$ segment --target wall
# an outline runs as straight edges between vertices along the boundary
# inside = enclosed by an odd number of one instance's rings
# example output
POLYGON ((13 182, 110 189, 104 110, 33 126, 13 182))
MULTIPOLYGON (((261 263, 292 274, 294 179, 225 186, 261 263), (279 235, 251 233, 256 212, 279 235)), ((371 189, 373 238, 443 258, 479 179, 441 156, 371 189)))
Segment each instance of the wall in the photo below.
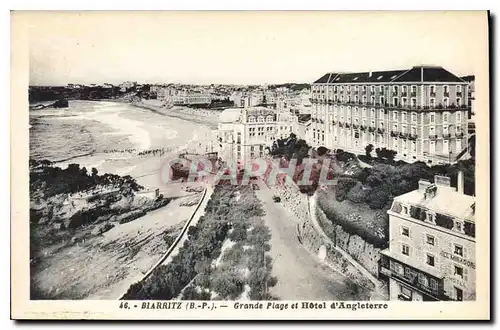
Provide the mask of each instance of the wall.
POLYGON ((372 245, 366 242, 358 235, 351 235, 344 230, 341 225, 335 225, 329 220, 321 209, 317 206, 316 211, 316 216, 320 225, 325 233, 332 239, 336 246, 348 253, 352 257, 374 276, 378 278, 378 262, 380 258, 380 249, 376 248, 372 245))
POLYGON ((309 220, 298 225, 297 230, 300 241, 308 250, 324 260, 327 264, 359 285, 372 289, 374 288, 374 284, 365 276, 337 250, 335 248, 331 243, 326 241, 309 220))

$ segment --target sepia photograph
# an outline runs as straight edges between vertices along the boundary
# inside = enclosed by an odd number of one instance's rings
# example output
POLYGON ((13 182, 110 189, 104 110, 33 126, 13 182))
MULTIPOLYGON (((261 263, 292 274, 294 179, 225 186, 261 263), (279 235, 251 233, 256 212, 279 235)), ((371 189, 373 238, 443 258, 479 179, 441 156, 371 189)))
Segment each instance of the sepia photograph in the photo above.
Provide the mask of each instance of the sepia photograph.
POLYGON ((26 185, 12 193, 12 287, 18 318, 83 318, 109 318, 172 318, 173 313, 186 320, 196 313, 210 318, 259 319, 257 311, 276 318, 310 318, 318 311, 318 318, 359 317, 392 319, 399 309, 421 318, 489 318, 489 180, 489 94, 488 11, 399 12, 263 12, 185 12, 13 11, 11 15, 12 39, 12 176, 26 185))

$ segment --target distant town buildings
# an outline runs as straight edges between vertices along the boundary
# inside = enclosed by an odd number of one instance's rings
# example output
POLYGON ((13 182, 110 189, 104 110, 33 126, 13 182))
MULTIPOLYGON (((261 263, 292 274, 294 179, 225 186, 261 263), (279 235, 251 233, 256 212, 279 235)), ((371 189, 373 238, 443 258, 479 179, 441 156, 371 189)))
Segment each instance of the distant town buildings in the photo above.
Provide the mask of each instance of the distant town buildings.
POLYGON ((366 145, 371 144, 376 148, 387 148, 397 151, 397 157, 407 161, 422 160, 430 163, 451 162, 467 145, 467 119, 470 111, 469 98, 469 83, 441 67, 433 66, 417 66, 404 70, 367 72, 357 73, 327 73, 313 83, 311 88, 312 116, 312 138, 309 142, 316 146, 324 145, 329 148, 340 148, 359 153, 363 152, 366 145))
POLYGON ((436 176, 434 184, 421 179, 418 189, 394 198, 389 214, 389 248, 381 252, 380 275, 388 277, 390 300, 414 300, 421 301, 454 300, 458 301, 475 299, 475 197, 463 194, 463 174, 459 172, 457 189, 451 187, 449 177, 436 176))

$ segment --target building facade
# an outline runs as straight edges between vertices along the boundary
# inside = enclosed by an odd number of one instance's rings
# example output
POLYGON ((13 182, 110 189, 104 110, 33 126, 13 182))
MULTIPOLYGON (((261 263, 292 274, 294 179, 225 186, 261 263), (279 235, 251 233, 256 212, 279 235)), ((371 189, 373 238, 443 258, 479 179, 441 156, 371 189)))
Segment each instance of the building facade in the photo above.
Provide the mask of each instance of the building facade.
POLYGON ((271 146, 277 139, 289 137, 291 133, 297 134, 298 126, 298 122, 297 117, 290 114, 281 113, 275 109, 260 107, 251 107, 253 108, 233 109, 226 109, 220 114, 219 119, 217 138, 219 148, 218 153, 224 161, 238 162, 242 164, 252 159, 264 157, 268 152, 267 148, 271 146))
POLYGON ((458 301, 475 299, 475 203, 474 197, 463 194, 463 177, 460 172, 458 191, 451 187, 449 178, 436 176, 433 184, 421 179, 418 189, 395 198, 389 213, 389 247, 381 252, 380 267, 380 276, 388 278, 390 300, 411 300, 424 301, 453 300, 458 301))
POLYGON ((430 163, 449 162, 467 146, 467 120, 470 107, 468 101, 468 83, 450 72, 441 67, 418 66, 407 70, 354 73, 328 73, 313 83, 311 88, 312 116, 312 139, 310 143, 314 146, 325 146, 329 148, 340 148, 358 153, 363 153, 366 145, 371 144, 376 148, 385 148, 397 151, 397 158, 409 161, 423 160, 430 163))

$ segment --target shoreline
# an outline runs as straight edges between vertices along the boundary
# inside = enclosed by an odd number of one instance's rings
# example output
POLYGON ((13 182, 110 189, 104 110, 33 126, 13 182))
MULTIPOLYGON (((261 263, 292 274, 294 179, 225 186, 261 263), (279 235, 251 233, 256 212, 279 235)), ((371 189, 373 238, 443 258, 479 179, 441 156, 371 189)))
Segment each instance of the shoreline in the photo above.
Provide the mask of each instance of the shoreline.
MULTIPOLYGON (((205 126, 211 129, 217 129, 218 125, 216 118, 218 119, 218 115, 214 120, 209 120, 208 116, 198 115, 198 116, 194 113, 181 112, 183 110, 188 110, 183 108, 176 108, 168 109, 163 107, 145 103, 142 101, 140 102, 130 102, 129 104, 138 108, 149 110, 153 112, 163 116, 175 118, 205 126)), ((188 109, 192 112, 197 112, 193 109, 188 109)), ((210 111, 209 109, 205 111, 210 111)))

